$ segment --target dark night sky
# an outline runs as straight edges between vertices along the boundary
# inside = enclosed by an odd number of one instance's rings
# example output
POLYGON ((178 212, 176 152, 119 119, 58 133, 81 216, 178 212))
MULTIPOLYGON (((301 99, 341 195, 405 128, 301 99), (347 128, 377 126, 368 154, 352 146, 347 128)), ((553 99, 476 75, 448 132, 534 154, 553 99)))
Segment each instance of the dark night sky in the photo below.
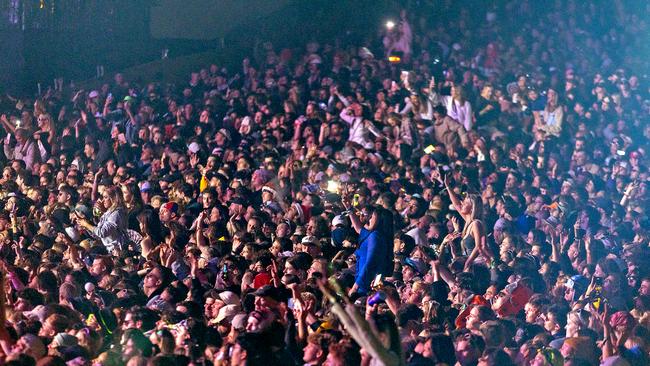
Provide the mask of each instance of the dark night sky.
POLYGON ((204 40, 220 38, 230 30, 244 21, 253 17, 263 16, 283 7, 288 4, 289 0, 193 0, 159 0, 157 5, 151 9, 151 21, 150 28, 152 37, 160 39, 165 38, 200 39, 204 40))

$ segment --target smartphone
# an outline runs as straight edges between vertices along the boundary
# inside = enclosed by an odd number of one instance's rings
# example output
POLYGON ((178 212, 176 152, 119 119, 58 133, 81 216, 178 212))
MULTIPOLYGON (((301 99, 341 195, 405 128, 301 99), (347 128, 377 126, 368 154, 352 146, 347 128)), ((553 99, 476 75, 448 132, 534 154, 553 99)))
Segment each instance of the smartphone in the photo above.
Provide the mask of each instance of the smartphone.
POLYGON ((603 278, 601 277, 595 277, 594 282, 594 286, 595 290, 598 286, 598 288, 602 288, 603 282, 603 278))
POLYGON ((371 288, 376 289, 380 288, 383 284, 382 278, 382 274, 377 274, 371 285, 371 288))
POLYGON ((287 304, 288 308, 292 310, 294 310, 295 306, 295 303, 294 298, 289 298, 287 304))
POLYGON ((624 150, 617 150, 616 152, 618 156, 625 156, 625 154, 626 154, 624 150))
POLYGON ((429 146, 425 147, 424 152, 427 154, 429 154, 433 153, 436 149, 434 145, 427 145, 429 146))

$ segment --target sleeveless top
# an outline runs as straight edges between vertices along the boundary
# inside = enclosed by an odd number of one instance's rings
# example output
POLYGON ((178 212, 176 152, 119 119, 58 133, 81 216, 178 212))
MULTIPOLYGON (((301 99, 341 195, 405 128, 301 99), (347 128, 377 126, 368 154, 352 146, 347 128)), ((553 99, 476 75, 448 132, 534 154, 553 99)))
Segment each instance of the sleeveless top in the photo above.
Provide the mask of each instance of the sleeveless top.
POLYGON ((469 256, 474 249, 476 245, 474 238, 472 234, 472 230, 470 230, 475 223, 481 220, 475 219, 465 226, 463 230, 461 242, 461 246, 464 254, 465 255, 469 256))
MULTIPOLYGON (((483 223, 479 220, 475 219, 468 224, 463 230, 463 233, 461 241, 461 247, 465 255, 470 256, 476 245, 474 238, 471 228, 475 223, 483 223)), ((489 265, 489 258, 486 258, 480 251, 479 254, 474 260, 474 263, 479 264, 489 265)))

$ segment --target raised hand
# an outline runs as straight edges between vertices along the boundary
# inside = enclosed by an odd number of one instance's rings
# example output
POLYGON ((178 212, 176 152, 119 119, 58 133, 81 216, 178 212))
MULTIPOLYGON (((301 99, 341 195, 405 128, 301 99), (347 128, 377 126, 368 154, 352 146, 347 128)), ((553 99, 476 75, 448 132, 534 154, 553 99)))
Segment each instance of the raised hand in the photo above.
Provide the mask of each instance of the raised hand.
POLYGON ((190 164, 192 168, 194 168, 198 165, 199 161, 199 158, 197 154, 192 154, 190 157, 190 164))
POLYGON ((457 217, 456 216, 452 216, 450 220, 453 226, 455 232, 459 232, 460 230, 460 223, 457 217))

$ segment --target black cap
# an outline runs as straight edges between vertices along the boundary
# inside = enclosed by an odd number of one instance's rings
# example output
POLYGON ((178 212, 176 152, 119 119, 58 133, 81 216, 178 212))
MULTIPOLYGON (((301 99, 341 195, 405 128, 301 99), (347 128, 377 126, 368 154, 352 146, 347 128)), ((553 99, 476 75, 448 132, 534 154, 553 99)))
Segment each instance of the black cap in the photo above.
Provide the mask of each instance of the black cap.
POLYGON ((280 302, 284 302, 287 298, 281 289, 270 285, 266 285, 256 290, 253 294, 258 297, 269 297, 276 301, 280 302))

